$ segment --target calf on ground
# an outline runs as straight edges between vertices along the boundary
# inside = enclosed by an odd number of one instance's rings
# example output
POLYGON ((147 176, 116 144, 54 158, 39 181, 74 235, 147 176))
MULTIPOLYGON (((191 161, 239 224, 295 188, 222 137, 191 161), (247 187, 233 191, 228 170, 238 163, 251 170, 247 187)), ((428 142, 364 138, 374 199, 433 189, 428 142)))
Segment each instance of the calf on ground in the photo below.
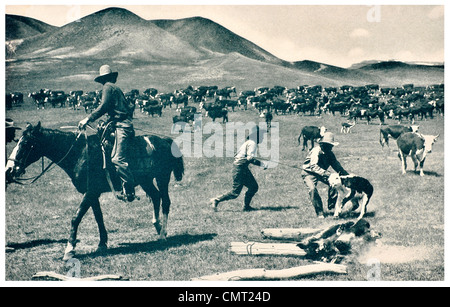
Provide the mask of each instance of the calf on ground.
POLYGON ((409 154, 414 164, 414 169, 416 172, 419 165, 419 170, 420 176, 424 176, 423 167, 426 157, 430 152, 431 154, 433 144, 436 142, 439 135, 423 135, 416 133, 409 132, 403 134, 397 139, 397 143, 399 151, 398 155, 402 163, 402 174, 405 174, 407 166, 406 159, 409 154))

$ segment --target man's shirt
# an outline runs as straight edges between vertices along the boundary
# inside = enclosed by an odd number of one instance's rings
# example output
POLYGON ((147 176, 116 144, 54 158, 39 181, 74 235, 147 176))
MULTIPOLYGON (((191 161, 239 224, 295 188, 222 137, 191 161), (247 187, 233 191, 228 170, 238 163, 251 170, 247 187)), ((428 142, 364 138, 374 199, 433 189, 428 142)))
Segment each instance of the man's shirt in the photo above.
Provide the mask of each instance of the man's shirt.
POLYGON ((308 172, 322 176, 326 176, 328 177, 331 173, 327 170, 330 166, 337 172, 342 175, 346 175, 348 174, 337 160, 333 152, 332 151, 326 152, 322 151, 321 146, 317 146, 311 149, 306 158, 303 164, 303 170, 308 172))
POLYGON ((235 156, 234 166, 235 165, 240 166, 247 165, 250 163, 257 165, 261 165, 260 161, 255 159, 257 152, 258 147, 256 142, 254 140, 250 139, 242 144, 235 156))
POLYGON ((132 126, 132 112, 131 112, 125 97, 121 89, 113 83, 108 82, 104 84, 102 91, 102 99, 101 103, 97 109, 91 113, 89 117, 89 121, 94 121, 101 117, 102 115, 107 114, 109 118, 108 117, 108 121, 114 121, 118 123, 123 127, 128 127, 132 126))

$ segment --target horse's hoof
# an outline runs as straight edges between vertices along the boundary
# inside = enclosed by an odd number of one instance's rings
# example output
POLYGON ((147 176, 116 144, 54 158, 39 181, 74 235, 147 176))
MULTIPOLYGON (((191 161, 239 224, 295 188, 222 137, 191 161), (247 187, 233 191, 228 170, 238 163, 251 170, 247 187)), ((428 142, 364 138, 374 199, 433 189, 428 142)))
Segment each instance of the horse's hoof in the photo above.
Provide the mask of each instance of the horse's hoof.
POLYGON ((66 261, 74 257, 75 253, 75 244, 69 243, 68 241, 66 248, 64 252, 63 260, 66 261))
POLYGON ((102 254, 106 253, 107 249, 107 245, 105 244, 101 244, 103 245, 99 245, 96 250, 96 253, 101 254, 102 254))
POLYGON ((155 228, 158 235, 160 235, 162 227, 160 223, 158 222, 154 222, 153 224, 155 228))
POLYGON ((75 256, 75 252, 73 251, 69 251, 71 252, 67 252, 64 254, 63 261, 67 261, 71 259, 75 256))

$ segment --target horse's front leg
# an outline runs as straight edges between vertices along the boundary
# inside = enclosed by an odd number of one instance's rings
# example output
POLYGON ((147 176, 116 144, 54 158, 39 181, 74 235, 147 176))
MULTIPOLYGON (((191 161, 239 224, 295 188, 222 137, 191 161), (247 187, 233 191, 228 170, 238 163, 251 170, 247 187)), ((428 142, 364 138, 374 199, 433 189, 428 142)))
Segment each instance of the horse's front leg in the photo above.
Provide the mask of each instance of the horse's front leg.
POLYGON ((74 251, 77 241, 77 233, 80 222, 91 205, 90 201, 89 203, 89 199, 85 194, 83 198, 83 199, 75 215, 72 219, 71 223, 71 227, 70 236, 64 254, 63 260, 67 260, 73 257, 74 255, 74 251))

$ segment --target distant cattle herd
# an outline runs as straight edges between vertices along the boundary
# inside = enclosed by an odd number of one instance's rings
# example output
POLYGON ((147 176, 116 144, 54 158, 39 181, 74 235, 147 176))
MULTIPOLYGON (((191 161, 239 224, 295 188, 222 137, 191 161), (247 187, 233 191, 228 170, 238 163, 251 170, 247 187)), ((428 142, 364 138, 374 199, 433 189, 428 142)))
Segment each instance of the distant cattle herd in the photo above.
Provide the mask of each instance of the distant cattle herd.
MULTIPOLYGON (((141 92, 135 89, 125 93, 125 97, 135 104, 137 110, 152 116, 162 116, 163 110, 174 106, 179 110, 184 109, 175 120, 187 122, 193 121, 195 114, 205 110, 206 114, 214 120, 221 117, 224 122, 228 120, 228 111, 256 109, 265 117, 283 114, 294 114, 319 116, 323 113, 336 114, 337 112, 355 122, 359 119, 368 123, 373 119, 378 119, 383 125, 386 117, 400 121, 405 120, 412 122, 417 118, 431 118, 436 114, 444 114, 444 84, 437 84, 419 87, 409 83, 397 88, 380 87, 377 83, 364 86, 352 86, 346 85, 338 87, 309 86, 305 85, 294 88, 288 88, 280 86, 257 88, 253 90, 245 90, 237 93, 235 87, 201 86, 195 88, 190 86, 184 89, 178 89, 168 93, 160 93, 156 88, 149 88, 141 92)), ((66 107, 72 109, 84 108, 85 112, 90 112, 98 106, 101 100, 101 91, 87 92, 80 90, 75 90, 68 92, 44 89, 28 94, 38 109, 42 109, 49 105, 53 107, 66 107)), ((10 109, 24 103, 24 93, 17 92, 6 94, 6 108, 10 109)))

